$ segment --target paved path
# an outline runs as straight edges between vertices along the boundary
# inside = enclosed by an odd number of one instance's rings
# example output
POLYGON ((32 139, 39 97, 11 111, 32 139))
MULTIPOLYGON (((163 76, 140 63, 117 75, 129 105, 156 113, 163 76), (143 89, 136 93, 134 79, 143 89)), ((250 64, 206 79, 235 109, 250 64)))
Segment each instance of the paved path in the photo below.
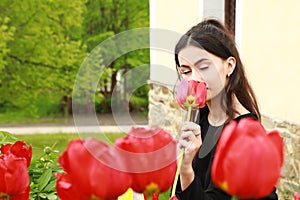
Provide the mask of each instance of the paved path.
POLYGON ((128 132, 133 125, 127 125, 130 124, 135 124, 135 126, 147 127, 148 121, 147 116, 136 115, 132 115, 130 119, 133 121, 128 121, 129 117, 125 115, 126 116, 117 116, 118 118, 115 117, 110 114, 102 114, 97 116, 99 121, 100 126, 96 126, 88 122, 91 120, 88 118, 83 118, 84 122, 82 124, 85 126, 75 126, 73 115, 67 118, 63 118, 56 123, 32 124, 20 124, 14 125, 6 124, 0 124, 0 131, 6 131, 13 134, 37 134, 58 133, 99 133, 108 132, 117 133, 128 132))
MULTIPOLYGON (((13 134, 39 134, 58 133, 108 133, 106 132, 114 133, 118 133, 127 132, 130 130, 131 126, 127 125, 113 126, 115 125, 108 125, 104 126, 84 126, 80 127, 70 126, 34 126, 14 127, 0 127, 0 131, 6 131, 13 134)), ((135 126, 142 127, 147 127, 147 125, 137 125, 135 126)))

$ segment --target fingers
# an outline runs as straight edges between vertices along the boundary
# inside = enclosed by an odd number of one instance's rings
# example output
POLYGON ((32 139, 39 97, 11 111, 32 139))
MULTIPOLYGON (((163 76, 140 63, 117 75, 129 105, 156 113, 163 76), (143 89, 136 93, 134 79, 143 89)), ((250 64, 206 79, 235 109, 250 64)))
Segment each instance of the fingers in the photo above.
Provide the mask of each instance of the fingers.
POLYGON ((180 149, 181 148, 185 148, 189 147, 191 143, 195 138, 195 136, 193 132, 191 131, 185 131, 187 132, 182 132, 179 142, 180 149))
POLYGON ((184 123, 181 130, 183 131, 181 132, 191 131, 193 132, 195 136, 199 136, 201 134, 201 130, 199 125, 193 122, 186 121, 188 122, 184 122, 184 123))

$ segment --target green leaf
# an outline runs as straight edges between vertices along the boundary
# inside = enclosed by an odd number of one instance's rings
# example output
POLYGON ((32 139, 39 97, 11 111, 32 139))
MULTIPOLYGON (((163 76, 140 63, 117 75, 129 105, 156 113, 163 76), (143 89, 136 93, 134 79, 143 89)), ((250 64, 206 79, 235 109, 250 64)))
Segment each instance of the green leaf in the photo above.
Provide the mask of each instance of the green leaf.
POLYGON ((41 191, 46 187, 50 180, 52 176, 52 171, 51 169, 47 169, 41 176, 38 180, 38 187, 39 191, 41 191))
POLYGON ((44 191, 47 192, 55 191, 56 189, 56 180, 51 180, 53 181, 50 181, 48 185, 44 188, 44 191))
POLYGON ((2 142, 8 141, 6 142, 11 141, 12 142, 17 140, 17 138, 10 133, 5 131, 0 131, 0 139, 2 139, 1 143, 2 142))
POLYGON ((48 200, 54 200, 58 199, 57 195, 55 194, 49 194, 48 196, 48 200))

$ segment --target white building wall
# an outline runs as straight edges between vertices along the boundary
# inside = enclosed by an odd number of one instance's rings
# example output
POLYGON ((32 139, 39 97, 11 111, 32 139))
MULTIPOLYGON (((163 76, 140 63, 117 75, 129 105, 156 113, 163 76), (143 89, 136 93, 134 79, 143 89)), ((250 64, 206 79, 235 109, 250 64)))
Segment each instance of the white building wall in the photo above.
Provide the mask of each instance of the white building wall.
POLYGON ((152 29, 150 34, 151 48, 150 54, 151 58, 151 62, 150 81, 157 82, 168 85, 174 85, 177 79, 177 75, 175 69, 174 52, 173 54, 174 48, 180 36, 186 32, 190 28, 200 22, 203 18, 210 17, 214 17, 224 21, 224 0, 150 0, 150 28, 152 29), (155 29, 161 29, 158 31, 155 29))

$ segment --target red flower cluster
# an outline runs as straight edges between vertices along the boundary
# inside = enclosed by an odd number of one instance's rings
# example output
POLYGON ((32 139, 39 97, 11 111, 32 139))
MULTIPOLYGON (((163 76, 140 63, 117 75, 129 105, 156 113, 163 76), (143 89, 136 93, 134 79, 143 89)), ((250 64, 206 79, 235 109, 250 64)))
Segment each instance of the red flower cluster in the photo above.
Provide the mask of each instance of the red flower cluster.
POLYGON ((215 184, 229 194, 236 196, 242 199, 254 199, 264 197, 271 193, 280 177, 283 164, 283 141, 278 131, 274 130, 268 133, 264 129, 260 122, 250 118, 243 118, 239 122, 233 121, 227 125, 221 135, 216 151, 212 166, 212 178, 215 184))
POLYGON ((25 143, 20 141, 18 141, 12 145, 8 144, 1 146, 0 165, 0 200, 2 196, 3 197, 8 196, 10 200, 29 200, 30 184, 30 180, 28 172, 28 167, 30 163, 32 155, 32 146, 27 147, 25 143))
POLYGON ((125 138, 119 138, 116 142, 114 147, 110 146, 103 142, 90 138, 83 140, 74 140, 70 142, 66 150, 59 158, 59 163, 67 173, 61 174, 56 174, 57 178, 57 184, 56 182, 58 196, 63 200, 95 199, 110 200, 115 199, 131 187, 134 191, 150 195, 168 190, 171 186, 176 168, 176 143, 170 134, 162 129, 158 128, 152 129, 136 128, 132 128, 125 138))

